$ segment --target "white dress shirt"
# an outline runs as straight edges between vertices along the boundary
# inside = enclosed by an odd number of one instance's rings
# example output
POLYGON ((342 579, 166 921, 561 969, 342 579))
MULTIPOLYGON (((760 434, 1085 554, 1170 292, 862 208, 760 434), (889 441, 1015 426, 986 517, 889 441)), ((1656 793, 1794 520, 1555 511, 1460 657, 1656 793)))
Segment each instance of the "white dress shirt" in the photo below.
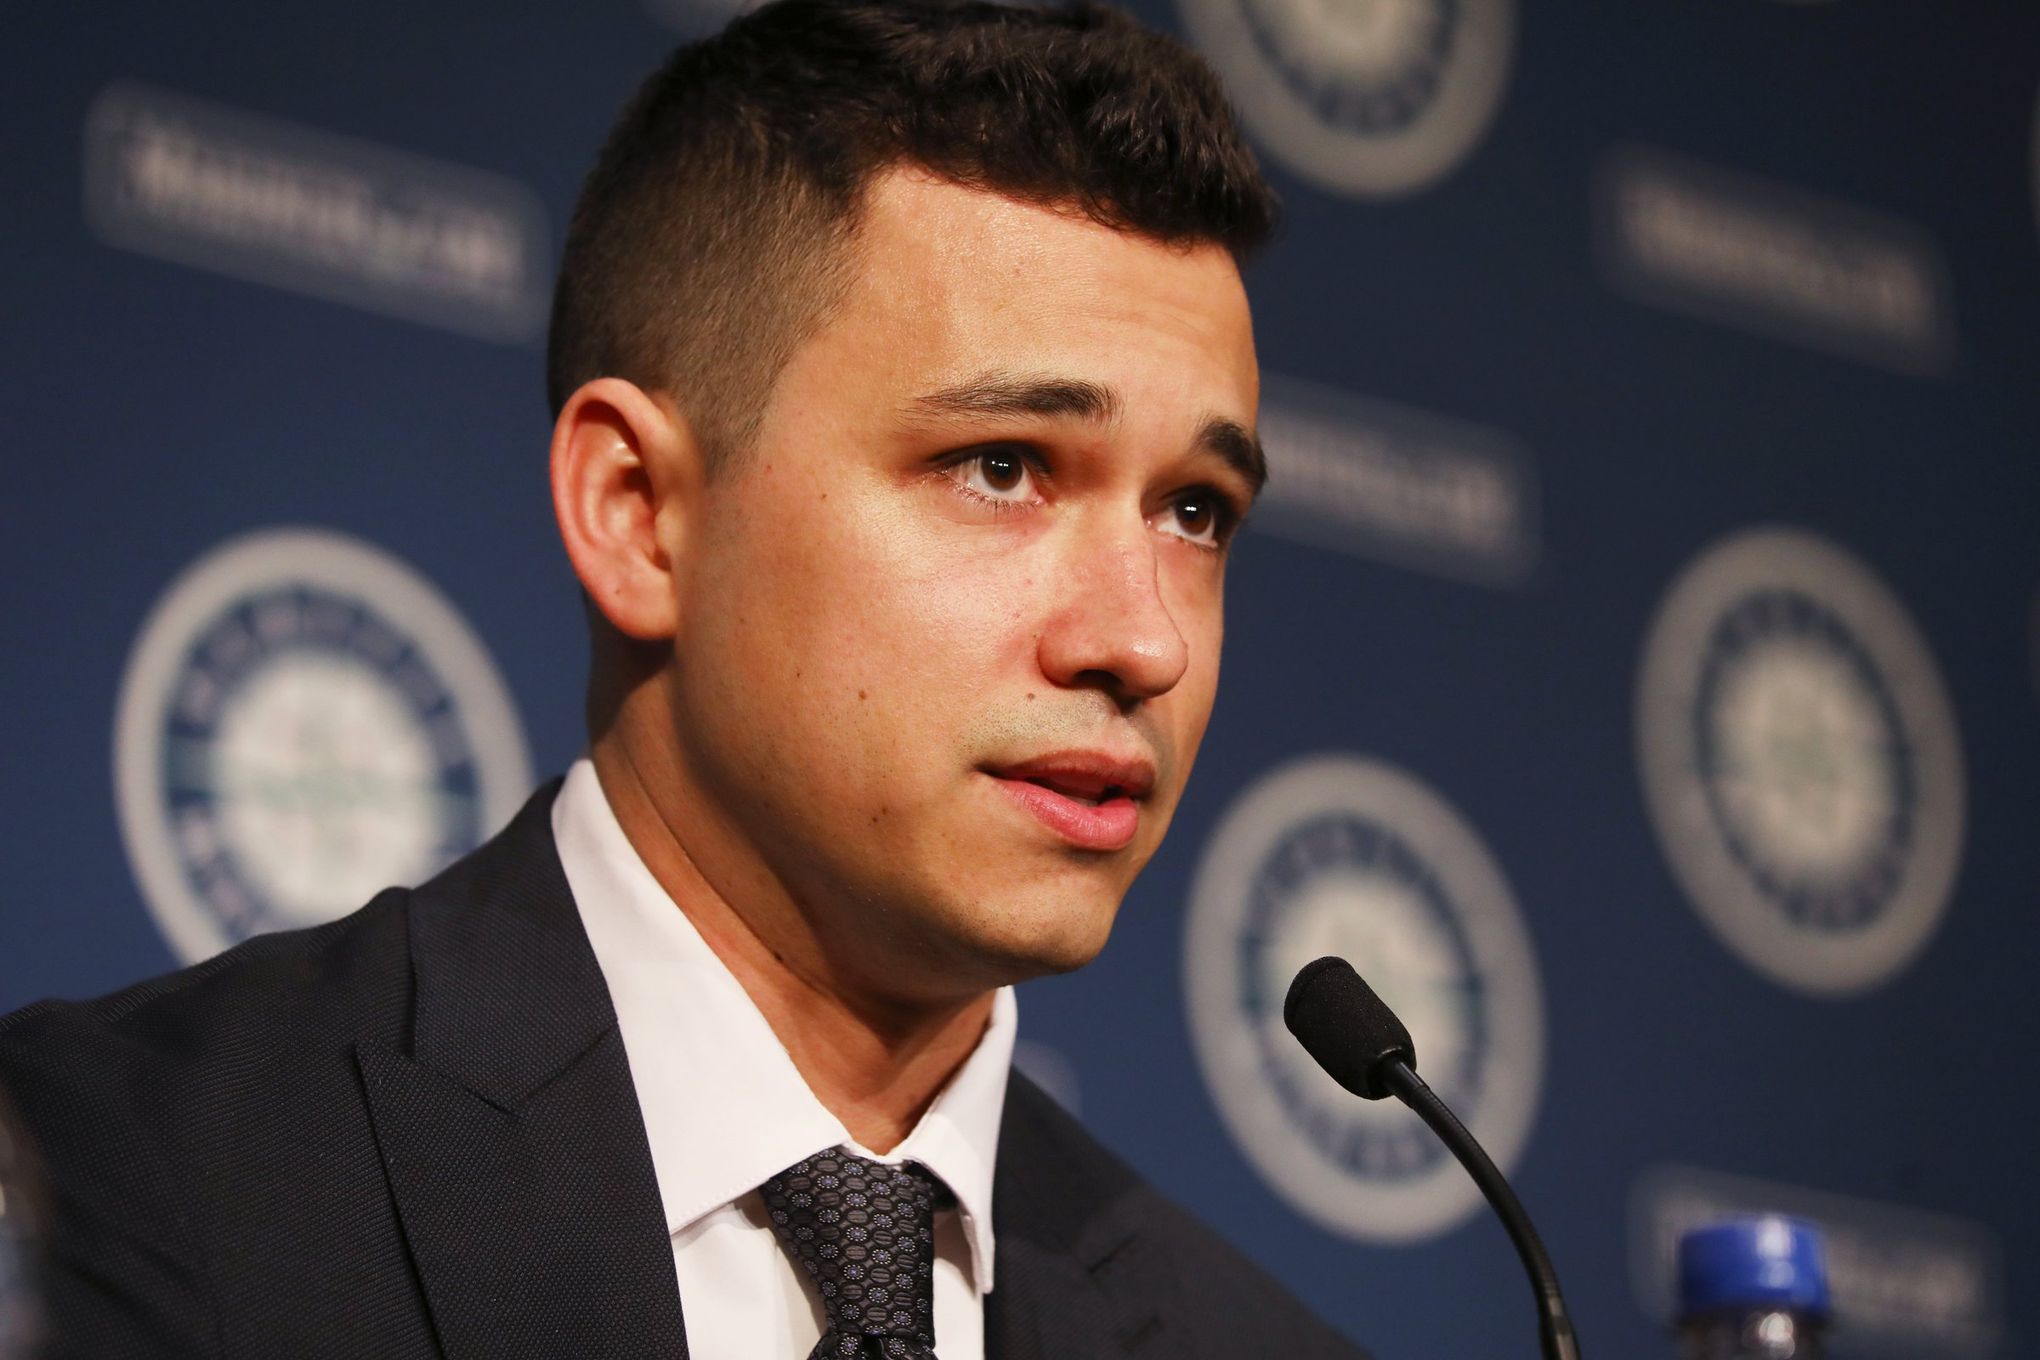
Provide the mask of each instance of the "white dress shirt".
MULTIPOLYGON (((870 1158, 815 1096, 745 991, 651 874, 623 832, 586 758, 572 766, 551 813, 559 857, 618 1017, 674 1252, 689 1351, 701 1360, 806 1360, 827 1321, 818 1292, 778 1244, 755 1187, 803 1158, 841 1144, 870 1158)), ((1012 989, 1001 989, 982 1040, 906 1139, 879 1161, 919 1161, 943 1180, 956 1197, 956 1207, 937 1212, 933 1311, 940 1360, 983 1360, 983 1296, 992 1289, 994 1243, 991 1210, 995 1154, 1017 1018, 1012 989)))

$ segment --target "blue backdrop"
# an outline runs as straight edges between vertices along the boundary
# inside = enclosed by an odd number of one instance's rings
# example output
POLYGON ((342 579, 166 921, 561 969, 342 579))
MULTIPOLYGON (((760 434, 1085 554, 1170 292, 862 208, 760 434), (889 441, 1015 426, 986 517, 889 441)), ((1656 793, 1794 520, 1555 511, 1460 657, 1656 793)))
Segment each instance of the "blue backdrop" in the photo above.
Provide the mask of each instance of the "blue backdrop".
MULTIPOLYGON (((1664 1355, 1662 1241, 1680 1224, 1728 1207, 1780 1206, 1829 1226, 1847 1355, 2019 1355, 2039 1325, 2040 1189, 2028 1168, 2040 845, 2040 252, 2035 151, 2040 9, 1872 0, 1658 0, 1622 5, 1476 0, 1143 0, 1146 18, 1189 35, 1222 67, 1289 208, 1285 235, 1249 275, 1268 386, 1271 498, 1237 551, 1219 712, 1176 828, 1094 968, 1022 989, 1024 1057, 1104 1138, 1382 1356, 1527 1353, 1531 1310, 1503 1237, 1392 1115, 1331 1101, 1269 1036, 1270 987, 1316 946, 1345 948, 1412 1017, 1426 1071, 1495 1142, 1552 1245, 1590 1355, 1664 1355)), ((0 1006, 106 991, 259 930, 336 912, 363 875, 420 873, 469 842, 580 748, 581 616, 544 495, 543 300, 573 194, 617 104, 672 43, 721 20, 680 0, 518 6, 29 5, 10 24, 0 371, 9 374, 4 798, 11 883, 0 922, 0 1006)))

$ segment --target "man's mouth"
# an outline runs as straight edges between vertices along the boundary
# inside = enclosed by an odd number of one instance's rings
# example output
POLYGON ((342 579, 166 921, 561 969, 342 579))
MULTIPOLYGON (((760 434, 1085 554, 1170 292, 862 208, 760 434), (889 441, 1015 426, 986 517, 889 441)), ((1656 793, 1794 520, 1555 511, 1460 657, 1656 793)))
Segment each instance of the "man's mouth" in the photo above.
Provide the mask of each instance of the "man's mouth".
POLYGON ((1085 805, 1094 807, 1117 798, 1130 796, 1120 784, 1108 784, 1095 789, 1085 784, 1063 780, 1052 777, 1035 777, 1024 781, 1038 786, 1085 805))
POLYGON ((1014 764, 983 769, 1012 797, 1058 837, 1081 849, 1110 852, 1125 848, 1137 835, 1143 800, 1154 790, 1154 765, 1141 756, 1122 756, 1100 751, 1065 751, 1014 764))

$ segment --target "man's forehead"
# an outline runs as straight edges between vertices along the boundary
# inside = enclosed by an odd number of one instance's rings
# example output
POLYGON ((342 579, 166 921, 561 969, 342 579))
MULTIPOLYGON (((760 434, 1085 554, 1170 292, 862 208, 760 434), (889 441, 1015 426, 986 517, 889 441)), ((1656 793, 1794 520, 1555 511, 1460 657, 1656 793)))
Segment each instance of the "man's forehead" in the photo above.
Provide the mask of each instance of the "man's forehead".
POLYGON ((1049 204, 954 180, 907 161, 887 167, 874 174, 863 190, 858 216, 860 229, 920 231, 935 227, 948 236, 974 225, 988 229, 1014 222, 1039 218, 1047 222, 1090 223, 1090 219, 1077 207, 1049 204))
POLYGON ((848 287, 781 376, 797 393, 854 401, 861 391, 869 414, 884 410, 893 422, 927 426, 1008 417, 1065 418, 1101 423, 1162 419, 1176 428, 1168 443, 1188 438, 1211 418, 1228 428, 1199 432, 1194 442, 1216 448, 1258 484, 1258 450, 1251 435, 1259 382, 1245 293, 1230 255, 1220 246, 1180 248, 913 170, 899 170, 874 182, 860 220, 848 287))

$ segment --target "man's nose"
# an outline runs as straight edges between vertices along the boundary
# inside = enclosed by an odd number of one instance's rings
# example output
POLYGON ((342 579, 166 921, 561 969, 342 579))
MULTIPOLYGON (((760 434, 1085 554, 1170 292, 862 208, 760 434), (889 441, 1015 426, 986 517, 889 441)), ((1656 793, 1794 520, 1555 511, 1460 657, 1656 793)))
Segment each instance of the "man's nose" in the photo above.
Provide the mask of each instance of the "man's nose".
POLYGON ((1183 677, 1189 662, 1188 645, 1162 594, 1160 557, 1153 530, 1143 523, 1071 561, 1061 587, 1062 607, 1048 622, 1039 642, 1040 664, 1046 679, 1064 688, 1098 688, 1126 707, 1167 692, 1183 677))

